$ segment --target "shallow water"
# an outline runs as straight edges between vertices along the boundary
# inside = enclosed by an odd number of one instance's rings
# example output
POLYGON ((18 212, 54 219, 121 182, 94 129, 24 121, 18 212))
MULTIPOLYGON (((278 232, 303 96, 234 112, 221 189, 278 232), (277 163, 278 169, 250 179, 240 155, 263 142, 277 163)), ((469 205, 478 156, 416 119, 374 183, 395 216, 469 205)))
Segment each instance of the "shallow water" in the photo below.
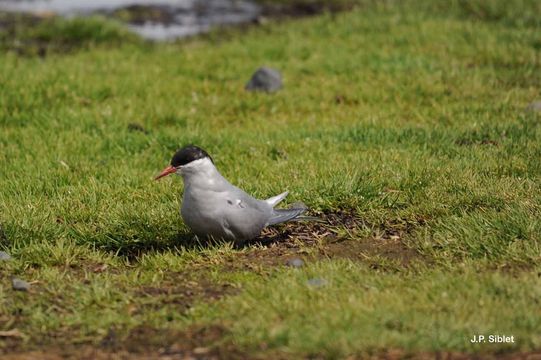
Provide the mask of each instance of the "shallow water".
POLYGON ((212 27, 250 22, 257 18, 261 11, 258 5, 245 1, 228 0, 87 0, 0 0, 0 10, 22 12, 54 14, 67 17, 80 16, 86 16, 97 14, 120 18, 127 22, 130 29, 145 38, 159 41, 170 40, 209 31, 212 27))

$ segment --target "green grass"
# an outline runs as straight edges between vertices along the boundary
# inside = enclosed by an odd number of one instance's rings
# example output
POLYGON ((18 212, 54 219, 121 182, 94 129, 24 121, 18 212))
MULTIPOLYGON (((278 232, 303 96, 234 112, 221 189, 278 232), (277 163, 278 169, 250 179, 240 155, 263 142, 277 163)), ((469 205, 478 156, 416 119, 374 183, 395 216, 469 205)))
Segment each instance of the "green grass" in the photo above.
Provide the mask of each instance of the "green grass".
MULTIPOLYGON (((0 337, 0 353, 63 344, 98 344, 113 329, 126 338, 132 329, 146 327, 171 331, 218 325, 226 330, 219 340, 202 340, 201 346, 232 346, 248 355, 337 358, 381 353, 393 348, 408 354, 444 351, 484 354, 538 350, 541 346, 540 294, 541 131, 539 115, 524 108, 540 96, 539 19, 531 15, 538 1, 492 1, 410 2, 358 2, 355 11, 226 32, 172 44, 144 45, 130 37, 121 46, 122 32, 82 31, 93 27, 111 29, 116 26, 91 18, 88 27, 73 26, 89 41, 79 50, 67 54, 50 50, 46 57, 22 56, 11 50, 0 55, 0 220, 5 236, 0 247, 11 253, 15 260, 0 264, 0 330, 19 329, 26 337, 13 343, 0 337), (181 180, 151 181, 168 162, 175 149, 187 143, 199 144, 212 155, 219 169, 230 181, 262 199, 289 189, 289 201, 302 200, 316 212, 354 211, 359 229, 338 229, 342 241, 369 243, 390 241, 389 234, 399 234, 398 242, 419 254, 412 266, 391 265, 384 254, 368 253, 364 262, 344 259, 311 260, 302 270, 269 265, 272 248, 232 249, 228 244, 200 247, 191 245, 189 232, 178 216, 181 180), (262 64, 282 70, 285 89, 272 95, 247 93, 243 88, 251 73, 262 64), (502 334, 515 336, 514 344, 470 344, 470 336, 502 334), (14 293, 8 278, 13 274, 35 283, 31 293, 14 293), (313 277, 327 280, 320 289, 305 285, 313 277), (130 123, 140 123, 148 133, 129 130, 130 123), (218 291, 224 284, 233 291, 218 291)), ((67 34, 63 24, 50 31, 51 40, 67 34)), ((313 245, 296 239, 303 252, 317 253, 313 245)))

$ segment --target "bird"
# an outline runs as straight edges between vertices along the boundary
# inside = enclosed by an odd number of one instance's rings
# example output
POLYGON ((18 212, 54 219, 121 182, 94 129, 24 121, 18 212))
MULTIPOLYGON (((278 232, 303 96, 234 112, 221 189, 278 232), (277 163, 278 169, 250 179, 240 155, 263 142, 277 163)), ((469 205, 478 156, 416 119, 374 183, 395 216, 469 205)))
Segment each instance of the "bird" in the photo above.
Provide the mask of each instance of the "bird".
POLYGON ((180 213, 184 222, 197 237, 210 238, 217 240, 231 241, 239 245, 260 235, 261 231, 266 227, 290 221, 309 220, 318 219, 302 214, 308 209, 304 206, 286 209, 280 209, 274 208, 288 195, 288 191, 264 200, 256 199, 241 189, 233 185, 220 174, 211 157, 206 151, 196 145, 188 145, 175 152, 170 163, 154 180, 158 180, 168 175, 175 174, 183 177, 184 189, 180 213))

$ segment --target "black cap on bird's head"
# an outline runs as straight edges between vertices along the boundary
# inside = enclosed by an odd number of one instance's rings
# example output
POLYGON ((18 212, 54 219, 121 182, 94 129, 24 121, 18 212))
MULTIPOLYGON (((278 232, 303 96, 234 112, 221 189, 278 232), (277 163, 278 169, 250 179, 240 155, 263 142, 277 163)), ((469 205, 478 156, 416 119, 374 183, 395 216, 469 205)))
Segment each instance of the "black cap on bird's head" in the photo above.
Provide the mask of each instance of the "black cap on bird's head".
POLYGON ((176 172, 179 167, 186 165, 196 160, 208 158, 212 161, 212 159, 206 151, 194 145, 188 145, 176 151, 171 160, 171 165, 165 168, 155 179, 156 180, 176 172))
POLYGON ((205 158, 209 158, 212 161, 208 153, 204 150, 194 145, 188 145, 176 151, 176 152, 172 158, 171 163, 173 167, 183 166, 193 161, 205 158))

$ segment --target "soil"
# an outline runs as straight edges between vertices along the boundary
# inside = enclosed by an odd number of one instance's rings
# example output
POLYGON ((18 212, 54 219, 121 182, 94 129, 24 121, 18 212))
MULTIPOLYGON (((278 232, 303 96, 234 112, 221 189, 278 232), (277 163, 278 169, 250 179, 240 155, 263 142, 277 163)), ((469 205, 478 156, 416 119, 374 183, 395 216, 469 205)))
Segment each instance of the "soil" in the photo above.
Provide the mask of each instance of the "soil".
POLYGON ((157 329, 150 327, 137 327, 124 336, 111 329, 106 337, 98 344, 88 344, 77 346, 70 345, 62 347, 55 346, 42 350, 18 352, 3 355, 1 359, 10 360, 42 359, 46 360, 69 359, 95 359, 99 360, 112 359, 225 359, 241 359, 246 358, 245 354, 230 343, 226 344, 221 341, 227 332, 226 328, 216 325, 211 326, 193 326, 184 331, 169 329, 157 329))
MULTIPOLYGON (((424 225, 424 219, 418 219, 413 223, 408 220, 395 220, 382 224, 367 223, 353 212, 348 210, 317 214, 321 221, 292 222, 274 227, 265 228, 260 237, 238 247, 238 251, 224 257, 223 263, 218 264, 226 270, 233 271, 241 270, 268 271, 275 266, 280 266, 295 258, 300 258, 305 261, 316 261, 330 259, 346 259, 367 263, 376 268, 381 268, 381 263, 388 263, 392 269, 405 268, 416 263, 425 263, 429 261, 405 243, 405 237, 416 228, 424 225)), ((195 239, 192 234, 178 234, 167 240, 156 244, 152 243, 119 249, 113 249, 116 253, 127 258, 131 261, 138 261, 139 257, 151 251, 169 251, 172 247, 181 246, 187 248, 203 248, 212 245, 208 241, 195 239)), ((192 265, 196 267, 206 267, 205 263, 192 265)))
MULTIPOLYGON (((111 328, 101 340, 89 340, 79 344, 73 344, 68 333, 73 330, 68 329, 48 334, 41 338, 30 337, 15 329, 10 332, 0 333, 0 359, 75 359, 151 359, 155 358, 168 359, 203 358, 207 359, 230 358, 244 358, 236 355, 237 351, 221 341, 227 330, 222 326, 191 327, 182 331, 167 328, 165 324, 163 330, 142 326, 133 329, 126 334, 126 330, 111 328), (214 346, 214 342, 220 342, 220 347, 214 346), (224 356, 221 352, 226 352, 232 356, 224 356)), ((157 309, 166 304, 175 308, 177 313, 184 313, 196 303, 215 301, 227 295, 235 294, 238 290, 228 283, 214 283, 204 278, 203 274, 196 270, 188 275, 175 272, 166 273, 163 279, 157 285, 147 285, 134 289, 134 296, 144 300, 132 305, 129 311, 131 316, 157 309), (147 303, 143 298, 150 298, 147 303)), ((83 267, 95 272, 116 271, 100 265, 94 268, 94 263, 83 267)), ((10 322, 15 328, 18 322, 14 317, 0 317, 0 324, 10 322)), ((37 284, 34 292, 38 293, 44 290, 37 284)), ((81 274, 81 268, 71 269, 77 274, 81 274)))
MULTIPOLYGON (((233 295, 239 291, 233 285, 226 283, 213 283, 203 277, 188 279, 185 274, 173 273, 169 273, 164 280, 160 282, 159 286, 143 286, 136 291, 136 294, 141 297, 150 297, 153 301, 150 307, 159 307, 164 304, 173 304, 181 313, 190 309, 194 303, 205 301, 215 301, 227 295, 233 295)), ((134 309, 134 313, 141 311, 143 309, 134 309)))
POLYGON ((321 222, 293 222, 278 227, 265 229, 264 233, 252 243, 246 245, 247 251, 237 253, 229 259, 225 267, 230 270, 247 269, 255 270, 272 266, 285 265, 289 260, 300 258, 306 262, 330 259, 346 259, 368 263, 375 268, 380 268, 382 263, 386 260, 398 267, 407 267, 417 262, 425 262, 424 258, 412 248, 407 247, 403 241, 404 236, 413 229, 413 225, 399 222, 377 226, 365 223, 351 211, 341 211, 333 213, 320 214, 321 222), (371 236, 352 236, 364 229, 376 229, 371 236))

